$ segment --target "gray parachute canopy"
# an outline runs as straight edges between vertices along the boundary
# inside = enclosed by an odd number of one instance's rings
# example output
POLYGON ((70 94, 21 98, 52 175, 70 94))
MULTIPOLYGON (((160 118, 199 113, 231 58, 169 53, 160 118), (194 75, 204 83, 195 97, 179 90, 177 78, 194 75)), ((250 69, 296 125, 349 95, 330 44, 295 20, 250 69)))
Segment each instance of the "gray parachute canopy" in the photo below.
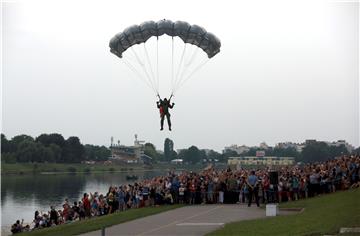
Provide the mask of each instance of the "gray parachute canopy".
POLYGON ((217 54, 220 50, 221 44, 219 39, 213 34, 208 32, 203 28, 197 25, 191 25, 188 23, 183 21, 179 21, 173 22, 169 20, 164 19, 157 22, 151 21, 147 21, 139 25, 134 25, 127 28, 124 31, 117 34, 111 39, 109 45, 111 49, 110 51, 114 54, 121 58, 122 57, 122 53, 132 46, 136 44, 144 43, 153 36, 157 37, 166 34, 173 37, 176 36, 180 37, 185 43, 189 43, 195 45, 199 47, 211 58, 217 54))

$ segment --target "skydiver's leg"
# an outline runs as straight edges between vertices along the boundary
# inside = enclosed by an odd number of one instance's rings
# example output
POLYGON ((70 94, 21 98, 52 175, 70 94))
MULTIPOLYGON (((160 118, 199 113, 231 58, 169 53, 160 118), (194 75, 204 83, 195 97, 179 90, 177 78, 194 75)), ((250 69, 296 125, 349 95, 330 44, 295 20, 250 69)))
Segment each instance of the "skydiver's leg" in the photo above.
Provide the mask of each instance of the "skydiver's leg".
POLYGON ((168 124, 169 130, 171 130, 171 126, 170 113, 167 113, 166 116, 168 124))
POLYGON ((161 126, 161 130, 163 130, 164 116, 165 115, 161 115, 161 120, 160 124, 161 126))

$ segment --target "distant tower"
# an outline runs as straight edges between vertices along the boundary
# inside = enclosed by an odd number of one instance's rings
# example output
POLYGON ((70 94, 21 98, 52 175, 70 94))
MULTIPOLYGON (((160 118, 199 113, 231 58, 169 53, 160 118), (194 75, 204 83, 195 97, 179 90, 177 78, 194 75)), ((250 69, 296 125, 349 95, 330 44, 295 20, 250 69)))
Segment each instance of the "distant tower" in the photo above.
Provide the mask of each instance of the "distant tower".
POLYGON ((111 148, 113 146, 113 142, 114 140, 113 136, 111 136, 111 148))
POLYGON ((120 140, 118 140, 118 146, 120 146, 120 140))

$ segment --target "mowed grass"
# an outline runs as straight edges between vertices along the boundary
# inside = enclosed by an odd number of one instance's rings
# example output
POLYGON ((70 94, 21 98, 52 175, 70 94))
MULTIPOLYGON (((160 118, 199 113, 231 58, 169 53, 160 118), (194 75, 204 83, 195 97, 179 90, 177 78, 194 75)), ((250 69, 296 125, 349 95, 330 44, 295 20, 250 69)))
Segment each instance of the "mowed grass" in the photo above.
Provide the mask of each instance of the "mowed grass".
POLYGON ((70 223, 56 226, 49 228, 41 229, 32 231, 27 233, 22 233, 18 235, 31 236, 61 236, 76 235, 92 231, 99 230, 104 227, 108 227, 114 225, 137 219, 143 217, 159 213, 177 208, 183 205, 165 205, 167 206, 153 207, 141 208, 137 209, 133 209, 126 211, 104 216, 94 218, 70 223))
POLYGON ((360 227, 360 188, 346 191, 329 194, 309 199, 286 203, 280 205, 280 208, 306 208, 302 213, 285 216, 270 217, 261 219, 236 222, 228 224, 223 228, 208 234, 212 236, 217 235, 249 235, 254 236, 259 235, 313 235, 338 234, 341 227, 360 227))

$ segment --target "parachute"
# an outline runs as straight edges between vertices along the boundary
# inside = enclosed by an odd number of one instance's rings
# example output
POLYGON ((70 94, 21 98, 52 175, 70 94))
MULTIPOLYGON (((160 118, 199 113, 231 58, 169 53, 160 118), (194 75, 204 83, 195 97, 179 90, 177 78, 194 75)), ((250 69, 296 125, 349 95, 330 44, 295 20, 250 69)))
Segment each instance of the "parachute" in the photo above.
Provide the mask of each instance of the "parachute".
POLYGON ((186 49, 186 45, 190 44, 195 46, 207 54, 207 59, 210 59, 220 52, 221 42, 214 34, 207 32, 204 28, 197 25, 191 25, 187 22, 181 21, 171 22, 173 21, 164 19, 157 22, 151 21, 146 21, 139 25, 134 25, 127 28, 124 31, 117 34, 110 40, 109 46, 111 52, 123 60, 126 65, 133 71, 159 96, 159 64, 158 52, 156 60, 152 60, 151 60, 145 43, 152 37, 156 37, 158 46, 159 37, 163 35, 167 35, 172 37, 172 66, 171 79, 172 85, 171 96, 197 71, 209 60, 203 62, 189 70, 190 65, 196 56, 195 49, 187 64, 184 61, 186 49), (180 58, 177 72, 175 77, 174 68, 174 37, 180 38, 184 44, 184 48, 180 58), (141 56, 133 50, 134 45, 143 44, 144 42, 143 56, 141 56), (124 57, 124 53, 130 48, 134 56, 131 62, 124 57), (156 61, 156 75, 155 75, 152 63, 156 61), (136 68, 136 64, 142 69, 143 73, 142 73, 136 68), (147 63, 140 59, 147 59, 147 63))

